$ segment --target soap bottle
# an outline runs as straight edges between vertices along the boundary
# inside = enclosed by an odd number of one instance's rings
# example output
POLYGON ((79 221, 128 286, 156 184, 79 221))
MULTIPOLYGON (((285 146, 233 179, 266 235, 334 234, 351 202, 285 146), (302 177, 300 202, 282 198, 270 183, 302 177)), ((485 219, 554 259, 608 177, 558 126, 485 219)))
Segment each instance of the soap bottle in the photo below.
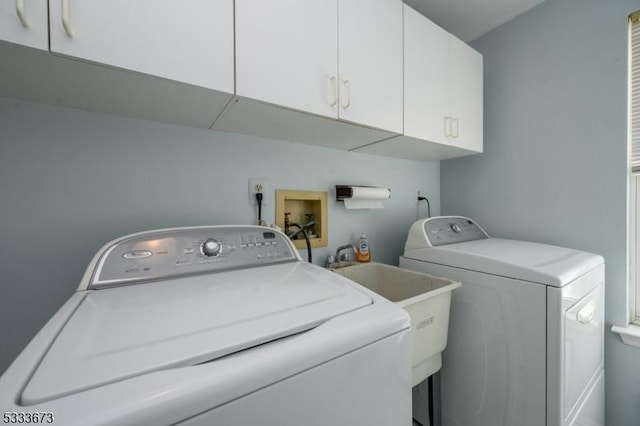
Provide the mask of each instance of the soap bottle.
POLYGON ((356 261, 361 262, 368 262, 371 260, 368 242, 366 234, 362 233, 358 241, 356 255, 356 261))

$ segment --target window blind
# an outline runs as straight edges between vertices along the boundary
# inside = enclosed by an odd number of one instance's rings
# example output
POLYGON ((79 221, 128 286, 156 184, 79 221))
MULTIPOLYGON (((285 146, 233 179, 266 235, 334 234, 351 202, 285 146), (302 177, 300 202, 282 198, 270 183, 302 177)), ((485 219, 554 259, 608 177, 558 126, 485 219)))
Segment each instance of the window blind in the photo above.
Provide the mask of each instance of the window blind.
POLYGON ((629 116, 630 124, 629 122, 630 160, 630 164, 632 172, 640 172, 640 10, 629 16, 629 50, 629 116))

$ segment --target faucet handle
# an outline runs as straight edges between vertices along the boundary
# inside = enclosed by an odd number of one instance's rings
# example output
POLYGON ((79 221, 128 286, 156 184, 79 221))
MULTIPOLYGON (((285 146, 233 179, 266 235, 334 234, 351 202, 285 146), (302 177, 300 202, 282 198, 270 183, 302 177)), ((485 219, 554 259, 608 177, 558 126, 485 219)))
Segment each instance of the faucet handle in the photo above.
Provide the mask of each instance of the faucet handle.
POLYGON ((336 261, 335 260, 335 256, 331 254, 327 256, 326 267, 330 268, 336 261))

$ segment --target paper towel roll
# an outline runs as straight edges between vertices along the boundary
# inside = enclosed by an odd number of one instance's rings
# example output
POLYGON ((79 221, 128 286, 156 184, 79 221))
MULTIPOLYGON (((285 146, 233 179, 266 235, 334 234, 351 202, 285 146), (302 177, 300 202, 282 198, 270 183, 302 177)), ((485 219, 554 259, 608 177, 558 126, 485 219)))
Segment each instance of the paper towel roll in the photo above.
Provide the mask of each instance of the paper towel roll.
POLYGON ((390 190, 386 188, 364 187, 353 186, 352 189, 352 197, 343 199, 346 209, 370 209, 374 208, 376 209, 383 208, 382 200, 390 199, 390 190))

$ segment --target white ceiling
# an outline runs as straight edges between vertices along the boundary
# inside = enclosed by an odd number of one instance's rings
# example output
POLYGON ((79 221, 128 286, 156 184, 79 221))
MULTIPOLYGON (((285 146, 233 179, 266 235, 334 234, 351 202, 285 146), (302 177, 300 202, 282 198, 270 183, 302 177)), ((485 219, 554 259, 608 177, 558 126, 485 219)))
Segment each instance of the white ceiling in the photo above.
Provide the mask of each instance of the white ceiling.
POLYGON ((545 1, 546 0, 405 0, 406 4, 410 6, 446 30, 464 41, 469 42, 494 29, 508 21, 545 1))

